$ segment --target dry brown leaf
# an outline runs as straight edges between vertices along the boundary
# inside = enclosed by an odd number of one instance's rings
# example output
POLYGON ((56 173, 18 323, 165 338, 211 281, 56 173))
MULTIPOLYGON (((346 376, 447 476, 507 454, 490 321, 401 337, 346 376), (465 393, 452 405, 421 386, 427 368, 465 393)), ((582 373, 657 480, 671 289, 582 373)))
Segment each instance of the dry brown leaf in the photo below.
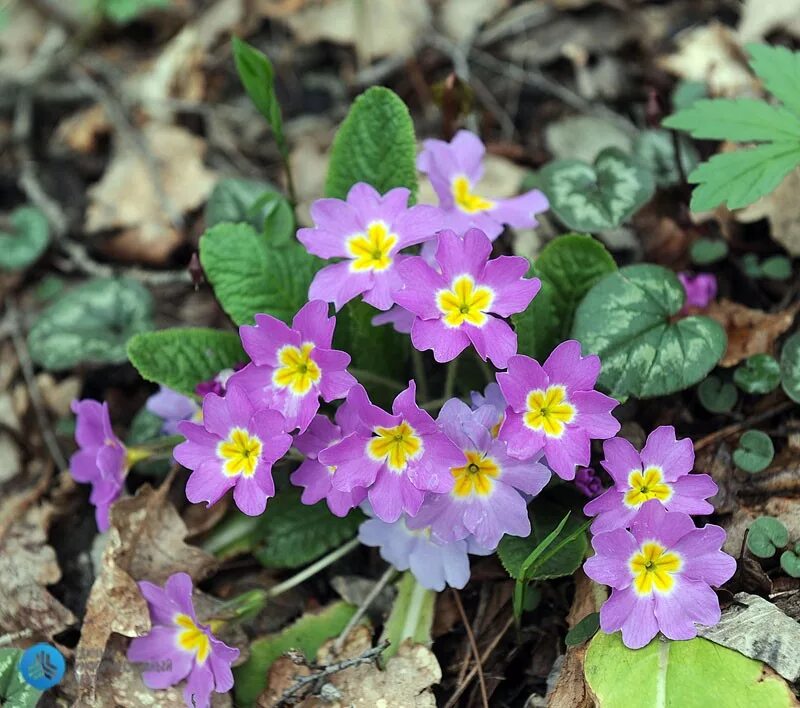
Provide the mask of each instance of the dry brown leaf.
POLYGON ((660 58, 657 62, 660 67, 684 79, 708 83, 709 91, 714 95, 727 96, 758 95, 757 83, 747 68, 742 50, 734 32, 719 22, 713 21, 706 25, 692 28, 680 34, 677 39, 678 51, 674 53, 660 58))
POLYGON ((0 605, 0 634, 13 633, 25 630, 31 631, 35 637, 50 639, 77 621, 73 614, 48 591, 47 586, 57 583, 61 578, 61 573, 54 550, 47 543, 47 532, 53 513, 53 506, 43 505, 31 508, 18 520, 10 523, 9 515, 17 514, 19 509, 19 495, 3 498, 3 508, 0 512, 0 528, 6 529, 0 544, 0 576, 2 580, 2 601, 0 605))
POLYGON ((63 145, 75 152, 82 154, 88 154, 94 152, 101 137, 110 133, 112 128, 105 109, 101 104, 95 104, 87 108, 83 108, 67 117, 57 126, 54 137, 54 141, 57 146, 63 145))
POLYGON ((736 220, 743 223, 750 223, 766 217, 770 222, 772 238, 783 246, 791 256, 800 256, 800 202, 796 197, 800 190, 800 167, 789 173, 775 190, 751 205, 734 213, 736 220))
POLYGON ((728 340, 727 349, 719 365, 725 367, 732 367, 754 354, 773 353, 774 345, 777 338, 789 329, 800 307, 796 305, 776 314, 769 314, 761 310, 753 309, 723 298, 708 306, 702 313, 718 322, 726 331, 728 340))
POLYGON ((458 43, 469 41, 477 32, 483 24, 492 19, 509 6, 509 0, 445 0, 439 8, 439 18, 445 34, 458 43))
POLYGON ((770 33, 775 30, 780 30, 796 36, 800 36, 800 0, 745 0, 742 6, 738 28, 739 39, 743 43, 762 40, 770 33))
POLYGON ((210 194, 216 179, 215 173, 204 166, 205 142, 183 128, 150 122, 142 129, 142 137, 155 165, 154 170, 150 168, 141 150, 125 141, 118 140, 114 154, 102 179, 88 190, 89 202, 86 215, 85 229, 89 234, 118 229, 126 230, 110 247, 111 255, 157 264, 162 263, 184 236, 172 225, 167 209, 183 214, 202 205, 210 194))
POLYGON ((146 485, 140 488, 135 497, 119 500, 111 509, 111 526, 102 559, 102 568, 92 587, 88 601, 80 639, 76 652, 75 668, 82 696, 90 698, 94 691, 97 673, 112 631, 128 637, 141 636, 150 630, 150 621, 146 603, 139 592, 135 581, 146 580, 162 585, 170 575, 181 570, 196 579, 204 577, 216 566, 217 561, 199 548, 185 544, 186 528, 178 513, 167 499, 169 483, 165 481, 157 491, 146 485))
POLYGON ((13 0, 9 3, 4 3, 3 10, 8 13, 0 30, 0 76, 11 78, 16 78, 20 72, 29 68, 31 59, 37 47, 41 44, 47 25, 43 17, 33 4, 24 0, 13 0))

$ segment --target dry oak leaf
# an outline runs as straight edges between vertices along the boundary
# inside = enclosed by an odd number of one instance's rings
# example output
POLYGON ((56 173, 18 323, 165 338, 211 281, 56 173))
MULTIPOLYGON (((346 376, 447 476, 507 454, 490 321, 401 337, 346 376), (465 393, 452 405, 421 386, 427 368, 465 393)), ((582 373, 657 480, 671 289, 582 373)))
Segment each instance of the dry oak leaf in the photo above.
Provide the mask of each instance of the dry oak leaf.
POLYGON ((791 327, 800 305, 795 305, 773 315, 757 309, 753 309, 723 298, 709 305, 702 313, 718 322, 726 331, 728 340, 726 352, 719 364, 724 367, 732 367, 752 355, 764 353, 772 353, 776 339, 791 327))
POLYGON ((32 632, 34 636, 50 639, 77 621, 73 614, 48 591, 47 586, 57 583, 62 576, 53 547, 47 545, 47 532, 54 509, 48 504, 32 507, 20 518, 7 527, 9 520, 6 515, 15 514, 19 508, 20 495, 5 496, 0 514, 0 526, 6 529, 0 544, 0 576, 2 580, 2 601, 0 605, 0 634, 11 634, 26 630, 32 632))
POLYGON ((206 143, 183 128, 152 122, 142 128, 143 147, 152 158, 152 166, 141 149, 127 141, 117 140, 113 156, 102 178, 88 190, 89 204, 86 214, 85 230, 90 234, 111 230, 124 230, 110 245, 111 255, 132 260, 140 260, 155 264, 161 264, 183 239, 183 235, 173 224, 174 218, 199 207, 206 201, 216 180, 216 174, 203 165, 206 143))
POLYGON ((766 217, 770 222, 772 238, 783 246, 791 256, 800 256, 800 203, 796 197, 800 189, 800 167, 789 173, 774 191, 747 207, 734 213, 736 220, 742 223, 751 223, 766 217))
POLYGON ((90 700, 94 693, 98 670, 112 631, 130 638, 147 634, 151 625, 146 603, 135 582, 144 579, 161 586, 171 574, 181 571, 186 572, 196 580, 209 574, 217 565, 217 560, 198 548, 184 543, 187 530, 184 522, 167 498, 170 484, 166 480, 156 491, 146 484, 138 490, 136 496, 118 501, 111 509, 111 522, 99 577, 95 579, 88 601, 79 643, 76 650, 75 669, 81 696, 90 700))

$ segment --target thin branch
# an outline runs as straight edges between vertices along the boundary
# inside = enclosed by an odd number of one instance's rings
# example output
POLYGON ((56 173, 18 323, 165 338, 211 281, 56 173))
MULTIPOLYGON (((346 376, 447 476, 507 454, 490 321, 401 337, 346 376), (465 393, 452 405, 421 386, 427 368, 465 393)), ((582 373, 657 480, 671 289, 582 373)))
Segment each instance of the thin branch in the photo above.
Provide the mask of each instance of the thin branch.
POLYGON ((360 542, 358 538, 355 538, 350 541, 339 548, 321 558, 317 561, 286 580, 268 589, 267 594, 268 598, 273 598, 295 587, 330 565, 357 547, 360 542))
POLYGON ((341 650, 347 637, 353 629, 360 621, 370 606, 395 575, 397 572, 393 565, 389 565, 385 572, 372 588, 337 638, 333 646, 333 653, 338 654, 341 650))
POLYGON ((741 430, 763 422, 791 408, 796 405, 793 401, 786 401, 768 410, 724 427, 698 440, 694 445, 695 452, 723 439, 735 434, 741 430))
POLYGON ((475 637, 462 603, 459 592, 453 588, 449 589, 455 601, 460 616, 465 628, 472 653, 474 658, 480 685, 481 696, 484 708, 489 708, 488 697, 482 665, 482 661, 480 656, 475 637))

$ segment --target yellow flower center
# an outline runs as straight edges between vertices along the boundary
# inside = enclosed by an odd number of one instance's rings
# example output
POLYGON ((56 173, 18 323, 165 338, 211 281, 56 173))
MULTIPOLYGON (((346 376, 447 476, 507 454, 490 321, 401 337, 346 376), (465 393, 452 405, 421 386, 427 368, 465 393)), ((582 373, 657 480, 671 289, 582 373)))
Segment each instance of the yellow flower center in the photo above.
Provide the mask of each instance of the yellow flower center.
POLYGON ((682 560, 678 554, 668 550, 656 541, 647 541, 642 546, 629 560, 629 565, 634 577, 633 587, 635 592, 640 595, 649 595, 654 591, 667 594, 673 587, 675 582, 674 575, 682 568, 682 560))
POLYGON ((452 192, 455 203, 463 212, 470 214, 485 211, 494 207, 495 202, 484 198, 472 192, 470 183, 466 176, 461 175, 453 179, 452 184, 452 192))
POLYGON ((197 661, 202 664, 206 661, 211 649, 211 643, 206 633, 198 627, 191 617, 182 613, 178 613, 174 619, 174 623, 182 629, 177 635, 177 644, 181 650, 194 654, 197 661))
POLYGON ((218 454, 224 460, 223 471, 226 476, 233 477, 241 474, 250 478, 255 472, 262 450, 262 443, 259 438, 240 428, 233 428, 227 440, 221 442, 218 446, 218 454))
POLYGON ((465 462, 464 466, 451 468, 451 472, 454 478, 453 496, 463 498, 474 495, 481 496, 486 496, 490 494, 493 488, 493 480, 499 476, 500 468, 494 460, 477 451, 468 450, 464 452, 465 462))
POLYGON ((566 426, 574 420, 576 413, 574 406, 570 404, 567 398, 565 386, 559 385, 552 385, 545 390, 537 389, 529 392, 526 403, 527 409, 523 419, 526 426, 537 431, 542 431, 549 437, 560 438, 566 426))
POLYGON ((281 367, 274 370, 273 375, 273 384, 281 388, 289 388, 292 394, 299 396, 304 396, 311 390, 312 386, 321 380, 321 370, 316 362, 310 357, 314 347, 313 343, 303 343, 300 348, 290 345, 283 346, 278 352, 278 357, 281 367))
POLYGON ((398 241, 397 235, 389 232, 387 225, 379 220, 369 224, 365 233, 358 233, 348 238, 346 242, 346 249, 353 260, 350 265, 351 270, 357 272, 371 271, 378 272, 384 271, 392 265, 392 259, 389 254, 398 241))
POLYGON ((385 462, 391 471, 402 472, 410 461, 419 457, 423 451, 423 442, 413 427, 403 420, 399 425, 389 428, 377 427, 373 430, 375 434, 368 443, 366 449, 367 453, 373 460, 385 462))
POLYGON ((647 468, 642 472, 638 470, 631 471, 628 478, 630 489, 626 492, 624 500, 629 507, 637 507, 651 499, 657 499, 662 502, 668 501, 673 493, 671 486, 663 480, 662 469, 652 466, 647 468))
POLYGON ((464 274, 456 277, 453 281, 451 289, 438 291, 436 295, 437 306, 444 316, 445 325, 452 328, 459 327, 465 322, 477 327, 482 327, 488 319, 485 313, 491 306, 495 295, 492 290, 485 286, 477 286, 470 275, 464 274))

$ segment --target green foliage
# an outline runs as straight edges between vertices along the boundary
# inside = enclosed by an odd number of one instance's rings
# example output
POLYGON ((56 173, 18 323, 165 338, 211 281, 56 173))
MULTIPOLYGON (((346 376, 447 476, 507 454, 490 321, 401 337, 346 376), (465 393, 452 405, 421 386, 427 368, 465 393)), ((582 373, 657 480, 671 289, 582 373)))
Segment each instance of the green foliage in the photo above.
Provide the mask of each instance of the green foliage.
POLYGON ((121 363, 127 360, 126 347, 128 339, 135 334, 152 329, 152 298, 147 289, 137 282, 129 279, 102 278, 91 280, 70 291, 41 312, 28 335, 28 344, 33 361, 50 370, 65 370, 81 363, 121 363))
POLYGON ((733 461, 740 469, 752 473, 761 472, 769 466, 774 456, 774 446, 770 437, 761 431, 755 430, 748 430, 741 436, 738 447, 733 454, 733 461))
POLYGON ((206 231, 201 238, 199 251, 202 267, 222 308, 237 325, 251 324, 256 313, 268 313, 290 324, 293 315, 307 302, 308 289, 320 262, 295 241, 283 244, 274 243, 257 232, 248 224, 221 223, 206 231))
POLYGON ((0 704, 13 708, 34 708, 38 703, 43 693, 30 685, 23 677, 18 667, 23 651, 15 648, 0 648, 0 704))
POLYGON ((600 152, 592 165, 576 160, 558 160, 546 165, 538 174, 538 183, 549 199, 551 209, 564 224, 577 231, 598 232, 619 226, 649 200, 655 189, 654 179, 649 169, 617 148, 611 147, 600 152))
POLYGON ((149 10, 157 8, 163 8, 169 5, 170 0, 96 0, 98 10, 101 14, 117 24, 121 25, 130 22, 149 10))
POLYGON ((730 412, 737 402, 738 396, 735 386, 729 382, 724 381, 716 376, 710 375, 699 384, 697 391, 700 402, 706 410, 712 413, 726 413, 730 412))
POLYGON ((600 630, 599 617, 599 613, 594 612, 587 615, 582 619, 571 629, 567 633, 565 639, 566 646, 574 646, 582 644, 592 638, 600 630))
POLYGON ((641 398, 664 395, 687 388, 703 379, 722 357, 726 347, 726 334, 719 324, 706 317, 694 316, 672 321, 685 303, 685 291, 674 273, 660 266, 642 264, 625 267, 607 276, 592 287, 576 310, 572 336, 581 341, 584 352, 599 354, 603 367, 598 383, 620 401, 632 395, 641 398))
POLYGON ((781 281, 788 280, 792 275, 792 265, 790 259, 784 256, 778 255, 771 256, 763 260, 760 265, 760 271, 762 276, 769 279, 781 281))
POLYGON ((728 245, 726 241, 719 239, 700 238, 691 244, 690 249, 690 256, 693 263, 697 265, 705 266, 722 260, 728 255, 728 245))
POLYGON ((396 586, 397 591, 389 617, 385 623, 381 641, 388 640, 390 644, 382 655, 385 661, 395 654, 405 639, 412 639, 414 643, 420 643, 430 646, 436 593, 421 586, 416 580, 411 572, 407 571, 401 577, 396 586))
POLYGON ((267 680, 269 670, 274 661, 291 649, 298 650, 310 661, 314 660, 317 652, 326 641, 337 636, 345 627, 357 608, 343 602, 335 602, 316 614, 307 613, 282 631, 257 638, 250 644, 250 656, 244 664, 234 668, 236 705, 242 708, 253 706, 261 693, 268 687, 267 680))
POLYGON ((21 270, 35 262, 45 251, 49 242, 49 227, 46 216, 39 210, 33 207, 20 207, 12 212, 10 219, 13 233, 0 232, 0 270, 21 270))
POLYGON ((780 564, 782 569, 791 577, 796 578, 800 578, 800 543, 795 545, 794 550, 787 550, 783 552, 780 558, 780 564))
POLYGON ((788 397, 797 403, 800 403, 800 333, 795 333, 787 339, 782 348, 780 363, 782 388, 788 397))
POLYGON ((773 708, 788 708, 796 702, 785 682, 775 675, 763 675, 762 663, 702 638, 685 641, 671 641, 661 638, 654 639, 644 648, 633 650, 624 646, 619 633, 609 634, 598 632, 590 643, 585 658, 585 676, 598 708, 613 708, 656 707, 663 708, 707 708, 710 703, 726 708, 747 708, 759 706, 773 708))
POLYGON ((236 332, 227 332, 204 328, 173 328, 138 334, 129 341, 127 351, 129 359, 144 379, 155 382, 187 395, 194 395, 197 384, 210 379, 226 368, 232 368, 237 364, 248 360, 236 332))
POLYGON ((206 550, 224 558, 240 553, 251 552, 265 567, 278 568, 296 568, 310 563, 354 536, 365 516, 358 510, 353 510, 344 518, 334 516, 323 501, 312 506, 300 503, 300 491, 293 488, 282 491, 268 502, 267 512, 259 517, 249 517, 237 511, 233 512, 220 524, 215 527, 204 544, 206 550))
POLYGON ((696 168, 688 177, 690 182, 698 184, 692 195, 691 208, 695 212, 708 210, 724 202, 731 209, 744 207, 774 190, 791 170, 800 163, 800 78, 800 54, 791 52, 785 48, 753 44, 747 46, 751 58, 751 66, 766 87, 783 105, 777 105, 754 98, 698 100, 663 121, 662 126, 689 132, 695 138, 761 143, 755 147, 716 155, 696 168))
POLYGON ((591 236, 578 234, 567 234, 558 237, 547 244, 535 262, 529 276, 538 276, 542 282, 542 288, 527 309, 512 318, 518 336, 520 353, 545 357, 557 343, 565 339, 571 328, 575 309, 588 290, 604 276, 616 270, 616 263, 603 245, 591 236))
POLYGON ((708 97, 707 87, 705 81, 693 81, 682 79, 678 83, 672 96, 672 103, 675 110, 681 110, 689 107, 699 100, 708 97))
MULTIPOLYGON (((672 135, 669 131, 661 129, 643 130, 637 134, 633 144, 633 153, 639 161, 649 169, 653 176, 658 187, 668 187, 681 183, 681 172, 675 150, 672 135)), ((683 169, 683 174, 686 175, 697 166, 700 160, 699 155, 693 145, 683 135, 677 139, 679 152, 680 165, 683 169)))
POLYGON ((206 227, 209 228, 223 222, 247 222, 257 231, 266 235, 271 242, 287 243, 294 236, 295 224, 293 211, 288 201, 268 183, 254 180, 230 178, 220 180, 216 185, 206 205, 205 214, 206 227))
POLYGON ((778 549, 787 546, 789 539, 787 530, 782 522, 775 518, 767 516, 760 516, 749 526, 747 537, 747 546, 751 553, 761 558, 772 558, 778 549))
POLYGON ((769 354, 757 354, 748 358, 734 372, 734 381, 744 392, 752 394, 765 394, 774 390, 780 383, 781 377, 780 366, 777 360, 769 354))
POLYGON ((411 190, 411 202, 415 200, 417 191, 416 152, 416 142, 413 125, 408 109, 400 98, 390 90, 382 87, 371 87, 357 98, 335 136, 326 183, 326 196, 345 199, 349 190, 357 182, 366 182, 382 194, 396 187, 405 187, 411 190))

